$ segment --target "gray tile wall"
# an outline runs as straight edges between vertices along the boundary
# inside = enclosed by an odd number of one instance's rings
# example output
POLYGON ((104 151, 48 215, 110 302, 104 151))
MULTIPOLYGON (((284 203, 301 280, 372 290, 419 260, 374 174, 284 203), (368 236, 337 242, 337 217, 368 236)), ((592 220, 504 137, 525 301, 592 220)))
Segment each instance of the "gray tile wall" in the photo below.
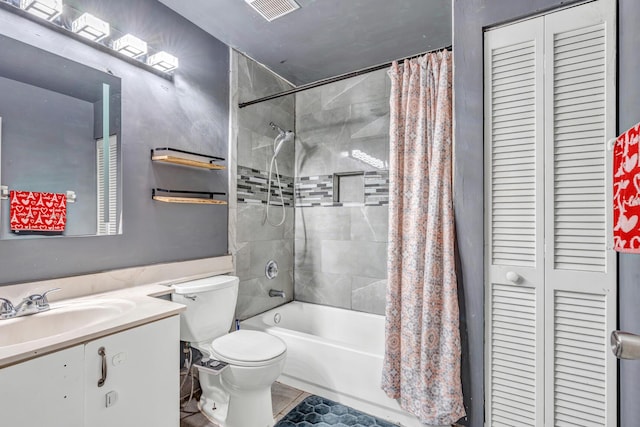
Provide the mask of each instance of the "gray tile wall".
POLYGON ((386 261, 388 218, 389 86, 387 72, 383 70, 299 93, 296 96, 296 148, 295 156, 296 174, 295 245, 295 300, 324 304, 361 311, 383 314, 386 282, 386 261), (333 173, 364 171, 364 205, 346 206, 333 202, 333 173))
MULTIPOLYGON (((237 146, 231 150, 233 162, 237 165, 231 178, 236 190, 230 194, 230 240, 241 285, 236 314, 241 320, 269 309, 286 301, 267 297, 269 288, 283 289, 291 301, 295 289, 295 299, 380 314, 384 313, 388 216, 388 174, 389 82, 384 70, 299 93, 294 97, 286 97, 235 110, 235 131, 237 146), (266 178, 276 133, 268 125, 272 121, 284 128, 296 130, 295 151, 293 144, 285 146, 278 157, 279 170, 285 184, 285 207, 287 218, 283 227, 273 227, 263 223, 266 198, 266 178), (363 203, 343 203, 333 201, 333 178, 335 173, 362 172, 364 181, 363 203), (264 277, 265 263, 272 258, 278 262, 280 273, 277 279, 269 280, 264 277), (290 205, 295 197, 295 209, 290 205)), ((289 85, 248 58, 234 52, 233 64, 236 70, 236 101, 246 101, 287 89, 289 85)), ((271 206, 271 219, 279 220, 281 213, 280 206, 271 206)))
MULTIPOLYGON (((286 220, 282 226, 275 227, 263 222, 266 204, 268 171, 273 151, 273 142, 278 133, 268 125, 272 121, 285 130, 294 129, 295 101, 293 95, 239 109, 235 106, 235 145, 231 151, 235 151, 234 161, 236 168, 231 180, 236 183, 233 204, 230 203, 230 246, 240 284, 236 313, 237 318, 244 319, 293 299, 293 228, 294 218, 293 199, 294 143, 289 143, 282 148, 277 158, 279 171, 284 189, 286 220), (273 259, 278 263, 279 271, 277 278, 270 280, 265 277, 266 262, 273 259), (268 296, 269 289, 285 290, 286 298, 273 298, 268 296)), ((233 51, 233 63, 235 70, 236 91, 234 101, 247 101, 292 88, 289 84, 252 60, 233 51)), ((278 223, 283 212, 272 184, 272 205, 268 214, 272 221, 278 223)))

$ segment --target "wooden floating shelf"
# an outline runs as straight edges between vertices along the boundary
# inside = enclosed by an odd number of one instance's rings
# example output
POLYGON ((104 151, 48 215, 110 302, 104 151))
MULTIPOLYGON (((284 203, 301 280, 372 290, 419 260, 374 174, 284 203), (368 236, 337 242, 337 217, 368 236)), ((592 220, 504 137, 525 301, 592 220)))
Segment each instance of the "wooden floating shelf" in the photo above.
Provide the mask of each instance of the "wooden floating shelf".
POLYGON ((209 199, 190 197, 163 196, 156 196, 153 196, 153 200, 169 203, 197 204, 208 204, 221 205, 225 205, 228 203, 225 201, 217 200, 213 199, 209 199))
POLYGON ((224 158, 197 153, 184 150, 167 147, 152 149, 151 152, 151 160, 161 162, 206 169, 211 170, 221 170, 225 169, 225 166, 214 163, 217 161, 224 161, 224 158))
POLYGON ((176 164, 213 170, 221 170, 225 169, 225 166, 211 163, 202 162, 194 160, 182 158, 174 156, 164 155, 158 155, 156 156, 152 156, 152 160, 162 162, 176 164))
POLYGON ((152 199, 158 201, 169 203, 198 204, 206 204, 225 205, 228 203, 223 200, 214 199, 214 195, 226 195, 226 193, 214 192, 206 192, 187 190, 174 190, 158 188, 152 188, 152 199), (209 197, 198 197, 203 195, 209 197))

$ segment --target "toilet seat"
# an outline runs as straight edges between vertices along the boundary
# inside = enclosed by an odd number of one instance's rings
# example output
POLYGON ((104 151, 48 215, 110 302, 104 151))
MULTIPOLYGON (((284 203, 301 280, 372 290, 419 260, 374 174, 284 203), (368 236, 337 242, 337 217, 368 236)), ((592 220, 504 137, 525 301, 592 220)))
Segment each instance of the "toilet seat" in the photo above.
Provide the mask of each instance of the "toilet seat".
POLYGON ((268 365, 280 360, 286 356, 286 344, 279 338, 265 332, 249 330, 239 330, 217 338, 211 343, 212 357, 227 363, 238 366, 255 367, 268 365))

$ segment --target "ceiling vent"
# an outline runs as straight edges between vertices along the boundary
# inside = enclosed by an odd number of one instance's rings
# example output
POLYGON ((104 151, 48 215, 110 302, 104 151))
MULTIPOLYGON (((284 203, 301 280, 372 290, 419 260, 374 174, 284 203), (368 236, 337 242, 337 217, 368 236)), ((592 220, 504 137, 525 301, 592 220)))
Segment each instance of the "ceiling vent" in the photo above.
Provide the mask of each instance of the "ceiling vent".
POLYGON ((270 22, 300 8, 300 6, 293 0, 244 0, 247 3, 268 21, 270 22))

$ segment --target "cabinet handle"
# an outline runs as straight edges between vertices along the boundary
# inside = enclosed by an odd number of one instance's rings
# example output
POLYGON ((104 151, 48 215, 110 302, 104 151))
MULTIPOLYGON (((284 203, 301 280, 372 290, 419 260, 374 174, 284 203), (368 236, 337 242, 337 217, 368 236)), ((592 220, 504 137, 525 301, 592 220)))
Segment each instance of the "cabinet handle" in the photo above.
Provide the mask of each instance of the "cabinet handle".
POLYGON ((104 347, 100 347, 98 350, 98 353, 101 357, 101 377, 98 382, 98 387, 102 387, 104 384, 106 380, 107 376, 107 369, 106 352, 104 347))

